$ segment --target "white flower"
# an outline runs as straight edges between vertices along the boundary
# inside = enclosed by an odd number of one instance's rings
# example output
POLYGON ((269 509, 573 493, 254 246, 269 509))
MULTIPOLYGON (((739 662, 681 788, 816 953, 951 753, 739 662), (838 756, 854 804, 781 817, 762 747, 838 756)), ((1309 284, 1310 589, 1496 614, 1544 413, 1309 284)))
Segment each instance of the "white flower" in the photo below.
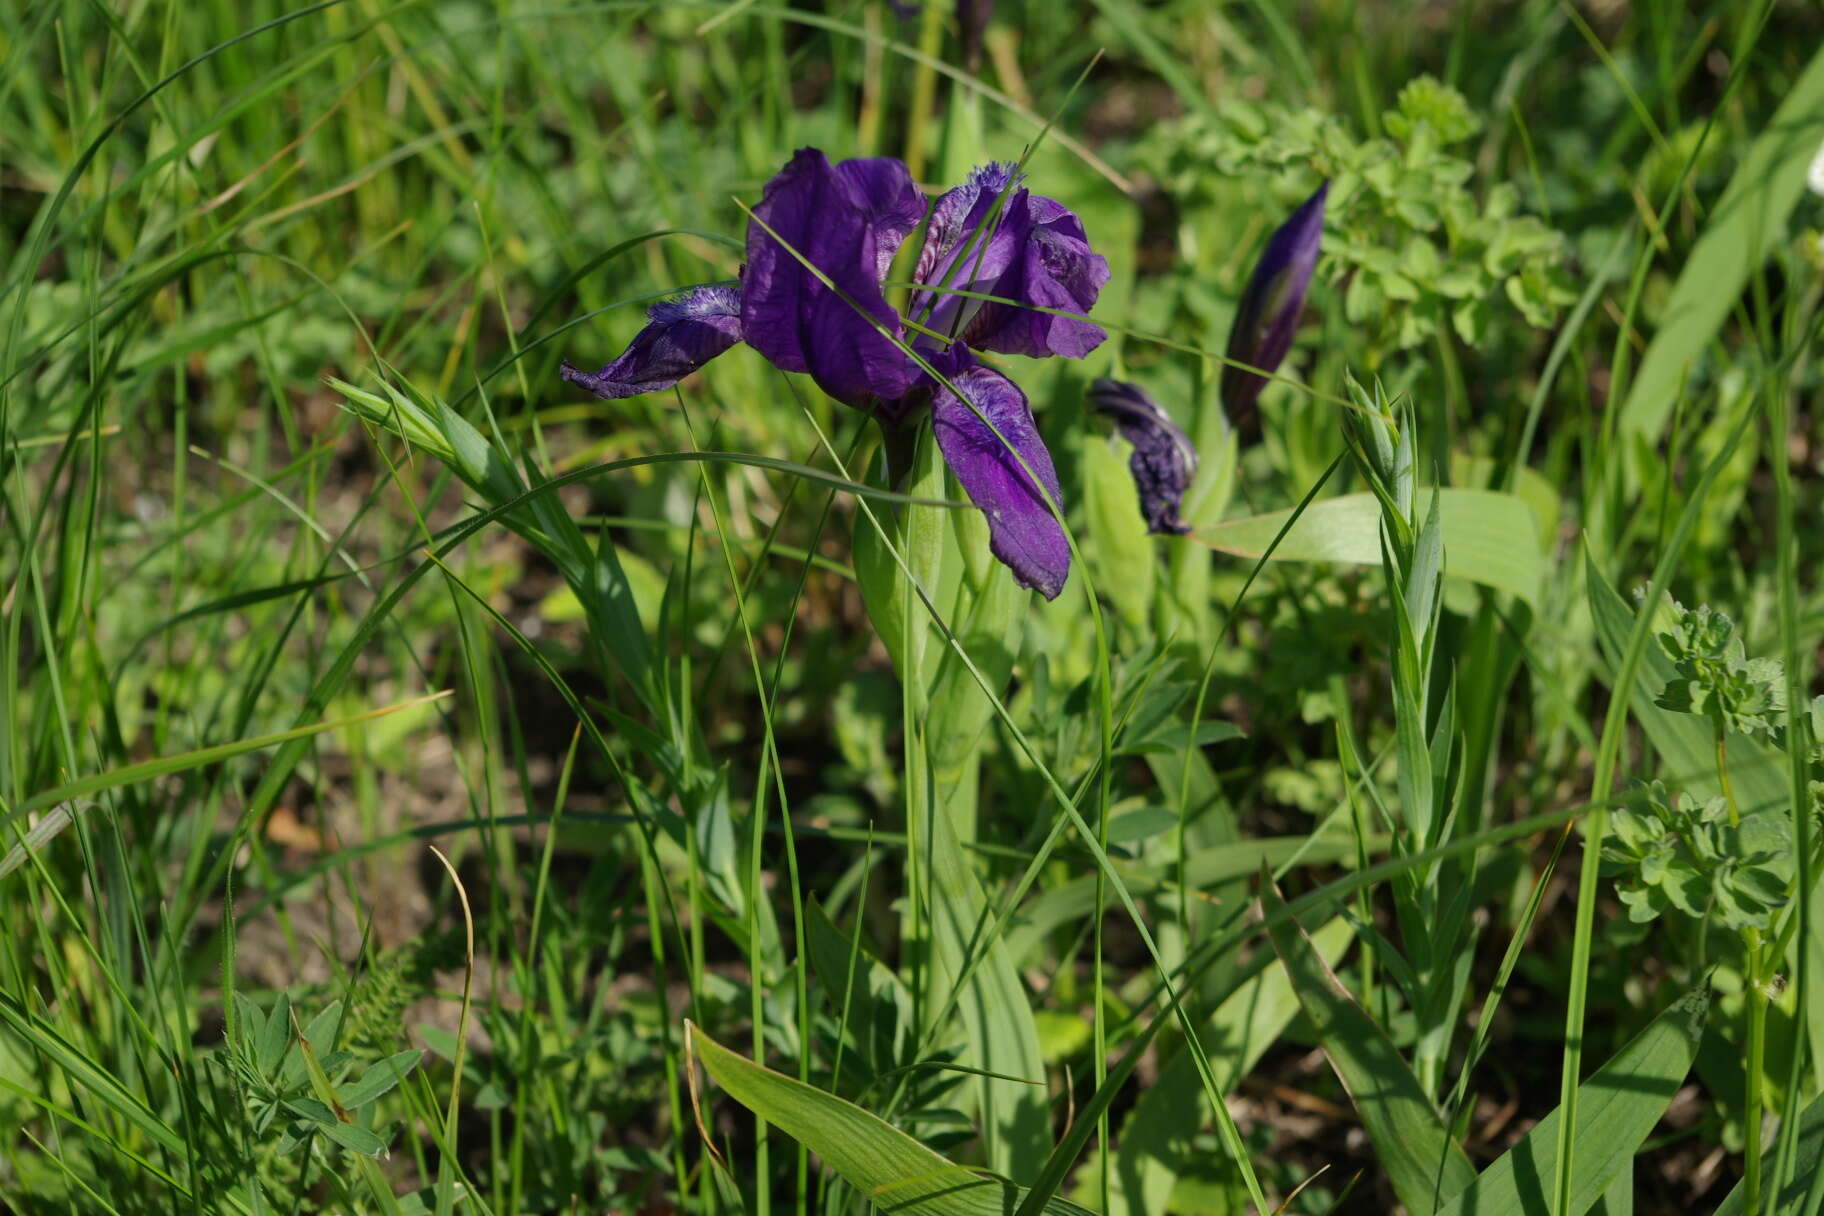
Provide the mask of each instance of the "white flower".
POLYGON ((1813 193, 1824 196, 1824 146, 1822 144, 1810 164, 1807 176, 1807 183, 1813 193))

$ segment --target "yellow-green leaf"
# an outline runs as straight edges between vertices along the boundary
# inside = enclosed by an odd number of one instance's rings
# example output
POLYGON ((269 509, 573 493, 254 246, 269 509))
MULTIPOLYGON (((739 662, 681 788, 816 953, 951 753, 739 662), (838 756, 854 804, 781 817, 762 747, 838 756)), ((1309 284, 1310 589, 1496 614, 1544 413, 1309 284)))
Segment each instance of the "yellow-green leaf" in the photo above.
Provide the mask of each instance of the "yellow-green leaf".
MULTIPOLYGON (((1534 511, 1518 496, 1500 492, 1445 487, 1440 493, 1446 576, 1478 582, 1535 604, 1544 571, 1544 560, 1534 511)), ((1358 493, 1319 501, 1306 508, 1271 554, 1273 560, 1380 565, 1380 505, 1371 493, 1358 493)), ((1260 558, 1294 512, 1289 509, 1225 522, 1199 531, 1197 537, 1220 551, 1248 558, 1260 558)))

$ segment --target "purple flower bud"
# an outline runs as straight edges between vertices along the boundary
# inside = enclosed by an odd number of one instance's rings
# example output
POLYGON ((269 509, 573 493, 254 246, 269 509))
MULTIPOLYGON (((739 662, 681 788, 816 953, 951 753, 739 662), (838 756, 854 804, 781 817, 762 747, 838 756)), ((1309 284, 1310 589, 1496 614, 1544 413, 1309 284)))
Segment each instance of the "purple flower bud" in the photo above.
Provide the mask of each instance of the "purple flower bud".
POLYGON ((1221 380, 1221 398, 1231 417, 1238 421, 1251 415, 1267 374, 1275 372, 1290 349, 1318 256, 1322 236, 1324 207, 1329 183, 1325 182, 1270 238, 1240 299, 1230 335, 1221 380))
POLYGON ((1190 440, 1156 401, 1136 384, 1098 378, 1089 389, 1088 402, 1093 411, 1110 417, 1133 448, 1129 463, 1139 497, 1141 510, 1152 533, 1185 534, 1191 530, 1179 517, 1182 498, 1197 469, 1197 454, 1190 440))
POLYGON ((994 9, 994 0, 957 0, 956 13, 962 49, 963 66, 970 72, 976 71, 980 64, 985 31, 994 9))

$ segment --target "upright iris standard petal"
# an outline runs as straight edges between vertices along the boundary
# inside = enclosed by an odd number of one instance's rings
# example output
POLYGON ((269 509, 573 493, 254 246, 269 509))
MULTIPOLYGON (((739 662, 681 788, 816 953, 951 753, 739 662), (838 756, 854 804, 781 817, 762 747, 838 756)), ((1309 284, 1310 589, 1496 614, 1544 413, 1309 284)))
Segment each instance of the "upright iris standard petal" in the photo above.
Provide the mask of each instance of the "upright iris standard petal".
POLYGON ((1221 398, 1232 417, 1242 417, 1251 411, 1265 382, 1264 376, 1233 365, 1239 362, 1266 374, 1274 372, 1290 349, 1320 249, 1327 181, 1271 237, 1240 300, 1226 351, 1230 363, 1222 369, 1221 398))
POLYGON ((740 289, 730 283, 697 287, 685 295, 652 305, 648 311, 649 323, 620 356, 596 372, 583 372, 565 361, 559 370, 563 378, 604 399, 618 399, 669 388, 742 339, 740 289))
POLYGON ((941 195, 933 206, 925 241, 914 269, 915 282, 940 290, 919 290, 910 298, 908 315, 924 327, 947 337, 969 340, 975 318, 985 309, 983 300, 946 293, 961 290, 982 295, 999 295, 1005 277, 1020 255, 1032 231, 1027 191, 1019 187, 1014 164, 993 163, 974 169, 964 183, 941 195))
POLYGON ((748 231, 741 321, 745 340, 780 369, 809 373, 831 397, 858 407, 871 397, 898 398, 910 389, 918 370, 887 335, 900 333, 900 318, 882 294, 881 282, 897 248, 921 220, 925 203, 902 162, 886 158, 846 161, 833 167, 817 149, 805 148, 769 182, 748 231), (806 260, 828 279, 834 290, 803 264, 806 260))
POLYGON ((1092 410, 1110 417, 1133 448, 1129 464, 1136 486, 1142 512, 1152 533, 1183 534, 1191 530, 1179 517, 1182 498, 1197 470, 1197 454, 1190 440, 1159 404, 1137 385, 1101 378, 1093 383, 1087 396, 1092 410))
POLYGON ((1043 196, 1031 195, 1026 198, 1027 214, 1023 219, 1025 238, 1016 258, 992 294, 1017 303, 987 305, 976 317, 966 341, 979 349, 1038 357, 1053 355, 1076 358, 1085 356, 1106 340, 1106 332, 1091 322, 1039 308, 1086 315, 1111 276, 1106 260, 1091 250, 1081 220, 1064 205, 1043 196))
POLYGON ((1064 532, 1038 489, 1041 484, 1053 503, 1061 502, 1059 485, 1052 461, 1037 431, 1027 399, 1018 387, 992 368, 972 364, 948 377, 949 382, 968 402, 939 384, 932 397, 933 428, 941 453, 972 502, 983 511, 989 525, 992 553, 1011 569, 1017 582, 1052 600, 1061 592, 1070 571, 1070 550, 1064 532))

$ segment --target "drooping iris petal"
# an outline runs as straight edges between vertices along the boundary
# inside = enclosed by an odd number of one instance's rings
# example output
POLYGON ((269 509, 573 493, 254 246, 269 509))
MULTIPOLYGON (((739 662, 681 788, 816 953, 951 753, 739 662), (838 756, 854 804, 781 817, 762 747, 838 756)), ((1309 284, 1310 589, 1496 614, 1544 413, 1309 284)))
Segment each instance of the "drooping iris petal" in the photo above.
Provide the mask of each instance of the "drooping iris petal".
POLYGON ((1054 465, 1038 433, 1027 399, 1018 387, 992 368, 973 364, 948 377, 949 383, 968 399, 967 403, 941 384, 932 393, 932 415, 938 448, 970 499, 987 517, 993 554, 1011 569, 1017 582, 1052 600, 1060 593, 1069 574, 1070 552, 1065 534, 1037 488, 1042 485, 1054 504, 1061 501, 1054 465))
POLYGON ((1159 404, 1137 385, 1101 378, 1093 383, 1087 396, 1092 410, 1110 417, 1133 448, 1129 463, 1140 501, 1141 511, 1152 533, 1184 534, 1191 530, 1178 516, 1183 497, 1197 469, 1197 454, 1190 440, 1159 404))
POLYGON ((1220 395, 1231 416, 1238 419, 1250 414, 1266 379, 1260 374, 1233 365, 1237 362, 1267 374, 1275 371, 1290 349, 1319 252, 1328 184, 1327 180, 1269 239, 1239 303, 1226 351, 1230 363, 1223 367, 1220 395))
POLYGON ((741 319, 744 339, 780 369, 809 373, 831 397, 859 407, 871 396, 898 398, 910 388, 918 370, 887 335, 900 333, 900 318, 882 294, 881 282, 897 248, 922 219, 925 202, 902 162, 887 158, 850 160, 834 166, 817 149, 803 148, 767 186, 748 229, 741 319), (835 287, 827 286, 803 262, 817 268, 835 287))
MULTIPOLYGON (((1091 249, 1079 217, 1061 204, 1044 196, 1028 195, 1025 237, 1015 260, 992 293, 1012 302, 1086 315, 1111 275, 1106 260, 1091 249)), ((1038 357, 1053 355, 1076 358, 1089 354, 1106 339, 1106 332, 1089 321, 1011 304, 991 304, 983 308, 971 326, 967 342, 978 349, 1038 357)))
MULTIPOLYGON (((964 183, 942 194, 933 206, 925 240, 914 270, 914 281, 930 287, 989 295, 1000 294, 1004 280, 1030 236, 1031 222, 1027 191, 1018 187, 1013 164, 993 163, 974 169, 964 183)), ((983 301, 939 291, 918 291, 911 297, 908 315, 932 331, 968 342, 974 321, 985 307, 983 301)))
POLYGON ((638 334, 621 355, 595 373, 581 371, 566 361, 559 368, 563 378, 604 399, 619 399, 668 388, 741 340, 741 290, 731 283, 699 286, 683 296, 653 304, 648 311, 649 324, 638 334))

